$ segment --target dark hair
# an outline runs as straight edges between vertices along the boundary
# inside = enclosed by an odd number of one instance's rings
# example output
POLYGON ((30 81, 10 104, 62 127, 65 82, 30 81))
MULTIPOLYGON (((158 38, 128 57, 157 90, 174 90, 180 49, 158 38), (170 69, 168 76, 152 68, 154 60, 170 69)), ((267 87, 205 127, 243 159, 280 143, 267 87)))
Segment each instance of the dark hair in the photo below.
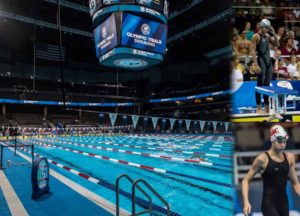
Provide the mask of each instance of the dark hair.
POLYGON ((235 60, 239 59, 238 55, 234 54, 235 55, 232 55, 231 61, 235 61, 235 60))
POLYGON ((251 60, 247 63, 247 67, 250 68, 251 66, 254 62, 255 61, 251 60))
POLYGON ((289 40, 293 40, 291 39, 293 38, 285 37, 284 42, 284 44, 287 44, 289 40))

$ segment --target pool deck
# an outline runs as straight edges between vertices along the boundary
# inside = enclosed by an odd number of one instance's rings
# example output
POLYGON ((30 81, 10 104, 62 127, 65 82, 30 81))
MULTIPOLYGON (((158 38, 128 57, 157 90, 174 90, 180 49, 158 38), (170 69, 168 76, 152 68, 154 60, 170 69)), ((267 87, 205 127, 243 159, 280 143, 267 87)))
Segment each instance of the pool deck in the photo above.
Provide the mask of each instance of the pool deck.
MULTIPOLYGON (((81 215, 94 215, 109 216, 114 215, 115 209, 115 205, 109 202, 92 192, 84 188, 71 180, 52 170, 50 170, 50 194, 46 194, 35 200, 31 199, 32 192, 31 179, 31 173, 30 158, 20 152, 16 157, 11 150, 4 148, 5 161, 10 160, 16 163, 27 163, 28 166, 12 166, 4 170, 0 170, 0 215, 3 216, 17 215, 15 216, 32 215, 81 215)), ((128 213, 121 209, 121 215, 128 215, 128 213)))

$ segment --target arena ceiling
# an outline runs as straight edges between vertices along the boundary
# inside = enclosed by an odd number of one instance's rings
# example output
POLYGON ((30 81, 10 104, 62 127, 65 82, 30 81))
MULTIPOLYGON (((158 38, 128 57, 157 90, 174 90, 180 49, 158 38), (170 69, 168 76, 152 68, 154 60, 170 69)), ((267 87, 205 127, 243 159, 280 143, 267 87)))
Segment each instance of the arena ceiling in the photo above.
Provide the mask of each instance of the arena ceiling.
MULTIPOLYGON (((228 49, 222 49, 229 46, 229 37, 228 30, 230 25, 229 20, 230 15, 228 12, 231 6, 230 0, 214 0, 212 5, 212 0, 190 0, 186 1, 170 0, 170 13, 172 17, 169 21, 169 40, 174 36, 180 36, 168 42, 168 50, 166 54, 164 63, 156 67, 162 73, 167 77, 177 65, 192 64, 194 69, 199 62, 206 62, 208 67, 217 63, 211 60, 216 55, 222 57, 228 55, 228 49), (203 26, 197 30, 190 30, 197 25, 203 26), (190 32, 181 36, 180 35, 189 28, 190 32), (193 2, 199 2, 190 8, 189 5, 193 2)), ((58 44, 58 34, 56 30, 41 26, 9 18, 2 13, 4 12, 46 22, 56 24, 57 9, 56 0, 28 0, 24 1, 16 0, 0 0, 0 33, 1 37, 0 44, 0 52, 5 53, 8 49, 13 52, 7 61, 17 61, 32 62, 33 45, 34 41, 39 41, 47 43, 58 44)), ((67 49, 67 58, 72 62, 85 62, 89 69, 98 73, 111 71, 111 68, 102 67, 98 64, 95 54, 94 43, 93 38, 64 31, 62 33, 62 43, 67 49)), ((92 33, 93 29, 90 17, 88 13, 82 10, 61 6, 61 24, 65 26, 83 31, 92 33)), ((212 77, 212 83, 222 77, 227 77, 229 71, 225 70, 216 73, 220 75, 212 75, 211 69, 198 68, 191 73, 206 73, 212 77)), ((74 3, 83 9, 88 6, 88 0, 68 0, 65 2, 74 3)), ((220 66, 211 66, 216 68, 214 70, 221 68, 220 66)), ((1 55, 2 60, 6 55, 1 55)), ((197 82, 194 79, 190 82, 197 82)), ((220 64, 225 63, 221 60, 220 64)))

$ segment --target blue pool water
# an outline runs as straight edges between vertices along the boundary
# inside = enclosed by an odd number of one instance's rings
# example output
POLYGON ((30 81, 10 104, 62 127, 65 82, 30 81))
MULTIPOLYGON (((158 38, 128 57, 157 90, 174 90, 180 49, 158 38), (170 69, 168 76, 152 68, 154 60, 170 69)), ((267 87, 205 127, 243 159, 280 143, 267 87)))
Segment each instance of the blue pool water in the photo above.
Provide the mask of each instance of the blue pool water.
MULTIPOLYGON (((78 136, 35 138, 19 141, 22 143, 34 143, 36 153, 98 179, 101 179, 103 184, 95 184, 58 167, 51 165, 51 168, 63 174, 108 200, 115 203, 115 192, 113 189, 117 177, 122 174, 127 174, 134 179, 144 179, 154 187, 170 205, 172 211, 182 215, 193 216, 200 215, 221 216, 232 215, 233 210, 232 203, 233 192, 232 183, 232 168, 233 142, 231 136, 203 136, 181 135, 115 135, 113 136, 104 135, 100 136, 78 136), (191 152, 202 152, 201 156, 213 165, 204 165, 133 154, 126 152, 118 152, 115 150, 124 150, 137 152, 147 154, 168 156, 176 158, 190 159, 192 155, 191 152), (91 153, 115 159, 157 168, 167 170, 167 173, 159 173, 123 164, 84 155, 73 152, 67 151, 67 149, 78 150, 87 153, 91 153), (93 148, 90 146, 105 147, 108 149, 93 148), (48 144, 47 148, 40 144, 48 144), (91 145, 89 146, 78 146, 80 145, 91 145), (130 145, 128 148, 123 145, 130 145), (57 148, 64 147, 65 149, 57 148)), ((121 207, 131 212, 131 200, 121 195, 121 207)), ((129 192, 131 188, 127 181, 122 181, 121 188, 125 191, 129 192)), ((157 199, 154 199, 156 205, 164 207, 157 199)), ((147 199, 138 193, 139 198, 147 199)))

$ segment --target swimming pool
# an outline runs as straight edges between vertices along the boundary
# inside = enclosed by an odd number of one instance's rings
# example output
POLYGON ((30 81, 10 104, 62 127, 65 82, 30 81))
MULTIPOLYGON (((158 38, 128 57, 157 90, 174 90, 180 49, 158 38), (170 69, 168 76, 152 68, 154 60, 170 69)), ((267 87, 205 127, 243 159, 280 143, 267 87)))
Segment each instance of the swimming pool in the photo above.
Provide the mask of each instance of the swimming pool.
MULTIPOLYGON (((20 141, 19 143, 35 143, 35 152, 56 162, 99 180, 96 184, 70 172, 66 169, 51 165, 51 168, 61 173, 108 200, 115 203, 115 182, 117 177, 122 174, 127 174, 136 180, 142 178, 155 188, 170 205, 173 215, 186 215, 191 216, 202 215, 221 216, 232 215, 233 210, 232 201, 233 194, 232 179, 232 172, 233 138, 227 135, 208 135, 204 136, 186 135, 139 135, 134 134, 130 135, 77 136, 60 136, 40 138, 32 138, 20 141), (206 161, 200 161, 196 158, 190 159, 195 153, 206 161)), ((125 181, 121 181, 122 192, 120 206, 131 212, 131 202, 127 192, 131 191, 131 186, 125 181)), ((154 203, 158 206, 164 207, 158 200, 154 199, 154 203)), ((146 200, 141 193, 136 194, 142 200, 146 200)))

